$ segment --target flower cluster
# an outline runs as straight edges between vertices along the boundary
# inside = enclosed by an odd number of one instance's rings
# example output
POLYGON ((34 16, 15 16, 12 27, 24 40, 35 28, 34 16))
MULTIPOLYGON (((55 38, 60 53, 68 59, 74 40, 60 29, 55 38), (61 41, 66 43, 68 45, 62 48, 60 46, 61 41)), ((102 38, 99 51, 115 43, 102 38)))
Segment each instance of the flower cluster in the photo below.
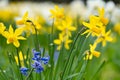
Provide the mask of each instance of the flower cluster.
POLYGON ((92 59, 92 56, 99 57, 100 56, 100 52, 96 51, 95 50, 96 47, 98 43, 102 42, 102 46, 104 47, 105 46, 107 41, 110 41, 108 42, 112 41, 112 37, 110 36, 111 32, 110 30, 106 32, 106 26, 108 23, 108 19, 104 17, 104 8, 100 9, 99 10, 99 16, 97 16, 91 15, 90 18, 90 22, 89 23, 85 22, 83 22, 83 25, 88 28, 82 35, 88 33, 87 38, 90 34, 94 37, 98 37, 97 38, 92 46, 90 43, 90 49, 86 54, 88 55, 84 58, 87 59, 85 60, 92 59))
POLYGON ((26 12, 23 16, 21 20, 17 20, 16 23, 16 24, 20 26, 23 30, 24 31, 27 33, 27 36, 31 35, 30 34, 30 33, 35 34, 35 30, 39 30, 37 31, 41 30, 42 27, 39 21, 39 18, 33 19, 28 17, 28 12, 26 12))
MULTIPOLYGON (((42 72, 44 70, 43 65, 43 64, 46 65, 48 64, 50 57, 49 56, 47 57, 41 57, 41 52, 40 51, 36 51, 34 48, 32 51, 33 54, 33 58, 32 59, 34 63, 32 64, 31 65, 35 72, 38 73, 42 72)), ((28 69, 29 68, 21 67, 20 70, 23 75, 27 75, 28 69)))
POLYGON ((54 42, 57 46, 58 44, 57 50, 60 50, 63 42, 65 47, 67 49, 69 49, 69 43, 70 43, 73 41, 69 39, 71 36, 71 32, 76 30, 77 29, 73 26, 72 25, 72 21, 71 17, 67 16, 65 18, 64 9, 62 8, 57 7, 59 6, 55 6, 55 10, 50 10, 50 11, 52 15, 51 17, 54 18, 54 22, 57 29, 58 30, 60 31, 59 36, 59 38, 54 40, 54 42))
POLYGON ((31 59, 35 62, 32 64, 32 66, 35 70, 35 72, 39 73, 43 71, 44 69, 42 65, 43 65, 43 62, 46 66, 48 64, 50 57, 41 57, 41 52, 39 52, 34 49, 33 49, 32 53, 33 51, 33 58, 31 59))

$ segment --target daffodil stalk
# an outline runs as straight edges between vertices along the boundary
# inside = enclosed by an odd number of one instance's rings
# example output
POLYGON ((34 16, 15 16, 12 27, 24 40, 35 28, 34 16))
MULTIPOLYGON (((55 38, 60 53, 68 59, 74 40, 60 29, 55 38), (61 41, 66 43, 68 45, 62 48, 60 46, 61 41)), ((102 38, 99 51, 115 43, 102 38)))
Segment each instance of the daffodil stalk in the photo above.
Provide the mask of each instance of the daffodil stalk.
POLYGON ((68 66, 70 63, 71 57, 72 59, 75 54, 72 54, 72 52, 74 49, 76 43, 79 37, 79 36, 84 29, 86 27, 83 27, 77 34, 73 42, 72 46, 70 50, 69 56, 65 64, 65 65, 62 76, 61 75, 61 79, 64 79, 64 77, 66 74, 66 68, 67 70, 69 66, 68 66))
POLYGON ((38 52, 40 47, 39 46, 39 40, 38 39, 36 26, 31 20, 30 20, 25 21, 31 23, 31 26, 33 26, 35 30, 35 40, 34 44, 35 42, 35 47, 38 52))

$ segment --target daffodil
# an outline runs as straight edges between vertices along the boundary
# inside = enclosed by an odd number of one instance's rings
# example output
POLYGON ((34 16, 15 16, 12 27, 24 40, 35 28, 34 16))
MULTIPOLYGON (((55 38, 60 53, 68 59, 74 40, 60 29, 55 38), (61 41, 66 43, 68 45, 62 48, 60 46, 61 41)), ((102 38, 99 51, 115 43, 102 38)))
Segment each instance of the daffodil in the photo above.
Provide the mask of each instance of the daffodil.
POLYGON ((73 40, 68 39, 68 36, 64 36, 61 32, 61 34, 59 34, 59 39, 55 39, 54 42, 57 46, 58 44, 57 50, 60 50, 62 46, 63 43, 65 45, 63 46, 67 49, 69 49, 69 43, 73 42, 71 41, 73 40))
POLYGON ((56 4, 54 8, 56 9, 52 9, 51 8, 50 13, 53 15, 49 18, 60 19, 64 18, 64 8, 59 8, 56 4))
POLYGON ((28 19, 28 12, 26 12, 22 18, 22 19, 15 22, 19 25, 24 25, 28 19))
POLYGON ((26 57, 27 56, 23 56, 23 54, 21 50, 19 53, 19 56, 16 56, 15 57, 16 64, 19 65, 19 62, 18 57, 19 57, 21 66, 24 67, 24 60, 26 57))
POLYGON ((3 23, 0 23, 0 34, 3 34, 6 28, 3 23))
POLYGON ((120 23, 116 23, 118 24, 115 24, 114 29, 114 31, 118 33, 119 35, 120 33, 120 23))
POLYGON ((75 31, 76 29, 76 27, 72 26, 72 19, 70 17, 66 17, 66 19, 62 21, 62 24, 56 28, 66 35, 71 36, 71 31, 75 31))
POLYGON ((100 38, 99 36, 97 40, 98 43, 102 42, 102 46, 104 47, 105 46, 107 41, 110 42, 113 40, 111 36, 110 37, 111 33, 111 30, 110 30, 107 32, 104 31, 106 30, 103 30, 101 36, 100 34, 100 38))
POLYGON ((83 58, 86 60, 91 60, 93 57, 94 56, 98 58, 100 56, 100 52, 96 51, 95 49, 97 45, 97 43, 94 43, 92 46, 90 43, 90 50, 86 52, 86 56, 83 58))
POLYGON ((14 31, 11 25, 9 26, 9 30, 4 32, 3 36, 7 39, 7 44, 14 43, 12 44, 16 47, 19 47, 20 45, 19 41, 17 40, 27 40, 22 36, 21 35, 23 31, 22 28, 18 28, 14 31))
POLYGON ((109 21, 108 19, 104 17, 105 12, 104 9, 104 8, 99 9, 101 8, 99 8, 98 12, 99 10, 99 17, 101 22, 105 25, 107 25, 109 21))
POLYGON ((42 28, 42 27, 39 21, 40 19, 38 16, 36 19, 30 18, 28 18, 28 12, 26 12, 22 18, 22 19, 17 21, 16 23, 19 25, 24 25, 20 28, 23 28, 23 32, 24 30, 27 34, 28 37, 30 34, 30 33, 35 34, 35 28, 37 30, 41 30, 42 28))
POLYGON ((88 33, 87 38, 91 33, 92 35, 93 36, 99 36, 102 30, 101 29, 103 28, 98 27, 98 25, 101 26, 103 24, 99 23, 99 18, 95 16, 90 16, 90 22, 89 23, 85 22, 83 22, 83 25, 88 28, 84 33, 81 34, 83 35, 87 33, 88 33))

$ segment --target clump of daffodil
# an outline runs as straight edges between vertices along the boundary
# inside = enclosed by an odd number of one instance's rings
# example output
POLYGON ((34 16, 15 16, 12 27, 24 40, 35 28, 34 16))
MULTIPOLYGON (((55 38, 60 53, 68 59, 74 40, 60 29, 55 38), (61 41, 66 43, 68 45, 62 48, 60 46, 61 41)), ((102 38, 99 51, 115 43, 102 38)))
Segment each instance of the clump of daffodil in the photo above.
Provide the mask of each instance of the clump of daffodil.
POLYGON ((26 58, 25 54, 24 57, 22 51, 20 51, 19 54, 19 56, 17 56, 15 56, 15 60, 17 65, 19 65, 19 62, 18 57, 19 57, 20 61, 21 67, 24 67, 24 59, 26 59, 26 58))
POLYGON ((67 44, 69 44, 73 41, 69 39, 71 36, 71 32, 76 30, 77 29, 73 26, 72 25, 72 19, 70 17, 66 17, 65 19, 61 21, 61 25, 57 26, 57 28, 60 32, 59 35, 59 39, 55 39, 54 42, 54 43, 58 45, 57 51, 58 49, 59 51, 62 45, 63 43, 65 47, 67 49, 69 49, 69 45, 67 44))
POLYGON ((95 50, 96 47, 98 43, 102 42, 102 44, 103 48, 106 44, 106 42, 111 42, 112 41, 112 37, 109 35, 111 35, 111 31, 110 30, 106 32, 106 25, 107 25, 109 20, 108 19, 104 17, 104 8, 100 9, 99 10, 99 15, 97 16, 92 15, 91 14, 89 23, 85 22, 83 22, 83 25, 88 28, 82 35, 88 33, 87 38, 90 34, 94 37, 98 37, 97 38, 92 46, 91 44, 90 46, 90 50, 87 52, 86 53, 85 59, 88 60, 88 59, 92 59, 92 55, 93 56, 99 57, 100 56, 100 52, 96 51, 95 50))
POLYGON ((4 35, 3 34, 6 28, 3 23, 0 23, 0 34, 4 35))
POLYGON ((26 12, 23 16, 21 20, 16 21, 17 25, 22 25, 23 31, 24 31, 28 34, 26 35, 30 35, 30 33, 35 34, 35 28, 37 30, 41 30, 42 27, 39 21, 39 18, 33 19, 28 17, 28 12, 26 12))
POLYGON ((26 40, 26 38, 25 38, 21 35, 23 31, 22 28, 18 28, 14 30, 16 31, 14 31, 12 26, 10 24, 9 29, 8 31, 4 31, 3 35, 7 40, 7 44, 14 43, 12 44, 16 47, 19 47, 20 45, 19 41, 17 40, 26 40))
POLYGON ((114 31, 118 33, 120 36, 120 23, 116 23, 118 24, 115 24, 114 29, 114 31))

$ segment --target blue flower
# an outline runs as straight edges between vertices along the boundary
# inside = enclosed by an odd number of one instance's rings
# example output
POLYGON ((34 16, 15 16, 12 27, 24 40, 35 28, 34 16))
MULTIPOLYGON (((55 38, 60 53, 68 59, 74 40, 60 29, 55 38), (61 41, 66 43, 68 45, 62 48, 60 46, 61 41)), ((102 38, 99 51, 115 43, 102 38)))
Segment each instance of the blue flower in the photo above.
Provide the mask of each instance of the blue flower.
POLYGON ((34 57, 31 59, 38 61, 40 61, 41 56, 40 58, 40 56, 41 52, 39 52, 34 49, 32 50, 33 54, 34 57))
POLYGON ((50 57, 43 57, 42 56, 41 61, 43 61, 44 64, 48 64, 50 57))
POLYGON ((32 66, 35 70, 35 72, 39 73, 43 71, 44 70, 40 62, 36 61, 35 61, 33 65, 32 63, 32 66))
POLYGON ((28 72, 27 74, 28 70, 28 68, 24 67, 23 67, 19 69, 21 70, 20 71, 23 75, 27 76, 28 72))

